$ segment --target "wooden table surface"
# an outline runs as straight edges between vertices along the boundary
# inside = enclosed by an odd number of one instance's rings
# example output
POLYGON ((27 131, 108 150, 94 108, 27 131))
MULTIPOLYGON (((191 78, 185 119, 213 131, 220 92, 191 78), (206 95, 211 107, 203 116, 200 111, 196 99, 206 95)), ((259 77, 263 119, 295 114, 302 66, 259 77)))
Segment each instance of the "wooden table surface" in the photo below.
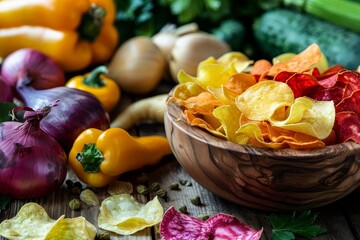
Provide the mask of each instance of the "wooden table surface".
MULTIPOLYGON (((188 174, 179 164, 173 155, 169 155, 162 160, 158 165, 131 172, 121 176, 119 180, 133 183, 134 190, 138 183, 137 180, 140 175, 146 172, 150 182, 159 182, 161 187, 167 190, 168 194, 167 199, 160 198, 164 211, 173 205, 177 210, 179 206, 186 205, 188 210, 189 215, 196 217, 202 214, 211 216, 220 213, 225 213, 233 215, 250 226, 255 229, 264 229, 261 239, 271 239, 271 225, 268 218, 272 212, 263 211, 240 206, 227 201, 215 195, 204 188, 191 178, 188 174), (187 180, 191 182, 192 186, 180 186, 181 189, 176 191, 169 188, 170 184, 181 180, 187 180), (190 199, 198 195, 203 203, 203 206, 196 206, 191 203, 190 199)), ((319 240, 349 240, 360 239, 360 188, 358 190, 334 203, 320 208, 312 209, 312 212, 319 214, 316 223, 326 228, 327 232, 314 239, 319 240)), ((66 217, 84 216, 87 220, 97 226, 97 219, 99 212, 99 206, 85 206, 79 211, 74 211, 69 208, 68 203, 72 198, 78 198, 78 195, 71 193, 64 183, 59 191, 53 193, 46 197, 38 199, 22 200, 13 200, 10 204, 8 209, 0 214, 0 221, 11 218, 16 214, 23 204, 30 201, 38 203, 45 208, 51 218, 58 219, 62 214, 66 217)), ((138 124, 128 132, 134 135, 142 136, 155 134, 165 136, 164 126, 160 123, 153 123, 146 122, 138 124)), ((152 228, 148 228, 130 236, 121 236, 112 234, 110 239, 160 239, 158 232, 158 225, 152 228)), ((151 95, 168 92, 174 85, 168 83, 160 85, 151 95)), ((119 107, 120 111, 137 98, 124 95, 119 107)), ((140 195, 135 192, 134 195, 140 202, 146 202, 154 197, 151 193, 147 195, 140 195)), ((101 200, 109 196, 107 192, 107 188, 95 189, 95 190, 101 200)), ((67 179, 77 180, 73 173, 69 171, 67 179)))

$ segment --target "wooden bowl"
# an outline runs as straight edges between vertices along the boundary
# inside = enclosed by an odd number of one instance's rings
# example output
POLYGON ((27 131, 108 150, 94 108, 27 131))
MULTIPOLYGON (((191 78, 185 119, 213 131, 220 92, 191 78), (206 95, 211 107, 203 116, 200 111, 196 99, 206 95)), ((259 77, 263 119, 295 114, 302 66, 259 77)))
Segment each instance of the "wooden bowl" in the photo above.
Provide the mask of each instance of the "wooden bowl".
POLYGON ((191 177, 208 190, 223 198, 240 205, 257 209, 275 211, 309 209, 326 205, 347 195, 356 189, 360 184, 360 145, 352 142, 334 145, 315 150, 298 150, 286 149, 278 150, 242 145, 220 139, 199 128, 188 125, 179 106, 175 103, 169 103, 166 107, 164 123, 166 135, 169 140, 174 155, 183 168, 189 173, 191 177))

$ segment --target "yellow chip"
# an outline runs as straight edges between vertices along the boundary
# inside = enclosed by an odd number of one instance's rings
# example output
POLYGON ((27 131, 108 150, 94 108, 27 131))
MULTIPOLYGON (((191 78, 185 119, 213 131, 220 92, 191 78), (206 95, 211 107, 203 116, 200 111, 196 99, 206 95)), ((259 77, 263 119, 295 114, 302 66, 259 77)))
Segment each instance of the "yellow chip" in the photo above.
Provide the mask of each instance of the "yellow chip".
POLYGON ((161 222, 163 215, 164 210, 162 206, 157 197, 145 204, 140 203, 132 196, 128 194, 119 194, 121 195, 116 195, 106 198, 102 203, 100 209, 100 213, 98 219, 98 224, 99 228, 119 234, 124 235, 129 235, 148 227, 153 226, 161 222))
POLYGON ((294 101, 294 95, 292 89, 285 83, 269 80, 264 80, 250 87, 244 92, 238 96, 235 100, 236 105, 240 111, 244 114, 247 119, 261 121, 266 119, 270 119, 279 109, 292 105, 294 101))
POLYGON ((0 235, 9 239, 26 239, 39 240, 50 239, 54 240, 59 239, 63 240, 82 239, 86 240, 91 239, 95 239, 96 233, 96 228, 83 217, 73 218, 64 218, 64 214, 57 221, 49 217, 44 208, 36 203, 31 202, 24 205, 19 211, 16 216, 11 219, 3 221, 0 225, 0 235))
POLYGON ((239 127, 239 119, 241 114, 239 110, 233 105, 223 105, 214 109, 213 114, 221 123, 222 124, 222 128, 225 133, 227 140, 235 142, 241 142, 243 141, 238 139, 238 134, 236 134, 236 131, 239 127))
MULTIPOLYGON (((44 239, 47 234, 51 229, 56 222, 56 220, 50 218, 43 207, 35 203, 28 203, 23 205, 19 211, 16 216, 8 220, 4 220, 0 225, 0 235, 8 239, 44 239)), ((60 217, 63 218, 64 216, 60 217)))
POLYGON ((185 100, 191 97, 199 95, 200 93, 206 91, 203 89, 197 84, 193 82, 185 82, 187 83, 178 84, 175 88, 173 94, 173 98, 177 98, 183 100, 185 100))
POLYGON ((286 119, 282 121, 278 121, 271 119, 269 119, 272 125, 297 132, 303 133, 320 139, 324 139, 329 136, 332 130, 335 120, 335 107, 333 101, 318 101, 305 97, 301 97, 296 99, 293 105, 291 106, 289 114, 286 119))
POLYGON ((95 239, 96 235, 96 227, 89 222, 83 217, 79 216, 81 217, 73 218, 67 218, 59 219, 54 225, 51 229, 49 233, 47 234, 45 239, 58 240, 74 240, 72 239, 80 240, 84 240, 95 239))

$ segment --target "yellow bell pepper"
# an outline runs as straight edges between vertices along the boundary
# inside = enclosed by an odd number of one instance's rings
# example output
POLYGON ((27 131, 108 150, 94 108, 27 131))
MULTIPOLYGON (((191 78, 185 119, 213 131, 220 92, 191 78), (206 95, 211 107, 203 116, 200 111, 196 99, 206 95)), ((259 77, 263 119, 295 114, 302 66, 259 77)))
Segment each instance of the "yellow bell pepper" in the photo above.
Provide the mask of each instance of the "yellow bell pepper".
POLYGON ((132 136, 125 130, 121 128, 110 128, 104 131, 93 128, 89 128, 84 131, 77 137, 69 154, 68 161, 70 167, 81 181, 93 187, 103 187, 115 180, 122 174, 134 170, 142 168, 149 165, 154 165, 160 162, 162 158, 172 152, 167 138, 160 136, 148 136, 136 137, 132 136))
POLYGON ((115 5, 114 0, 17 0, 0 0, 0 57, 4 58, 14 51, 23 48, 31 48, 43 52, 60 63, 65 71, 77 71, 82 70, 91 65, 104 62, 110 59, 118 44, 119 36, 114 24, 115 20, 115 5))
POLYGON ((115 107, 118 102, 120 98, 120 89, 116 82, 105 75, 109 72, 105 66, 99 66, 89 73, 83 76, 83 75, 76 76, 70 79, 66 84, 67 87, 79 89, 90 93, 94 95, 101 103, 107 112, 109 112, 115 107))

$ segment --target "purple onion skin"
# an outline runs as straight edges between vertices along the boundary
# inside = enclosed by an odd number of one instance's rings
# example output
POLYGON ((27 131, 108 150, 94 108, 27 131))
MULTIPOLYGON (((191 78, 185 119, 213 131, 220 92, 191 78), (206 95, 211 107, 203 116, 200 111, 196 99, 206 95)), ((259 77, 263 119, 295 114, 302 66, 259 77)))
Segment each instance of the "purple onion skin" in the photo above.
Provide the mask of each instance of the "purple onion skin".
POLYGON ((15 91, 16 86, 18 81, 21 80, 30 82, 31 86, 37 89, 46 89, 60 86, 64 86, 66 80, 64 71, 58 63, 54 60, 48 56, 36 50, 25 48, 13 52, 5 58, 2 64, 1 71, 1 75, 5 82, 15 91))
POLYGON ((0 124, 0 194, 17 199, 28 199, 32 198, 43 197, 60 188, 64 181, 66 176, 67 170, 66 161, 68 157, 60 145, 56 140, 49 136, 37 126, 32 126, 30 122, 21 123, 17 122, 5 122, 0 124))
POLYGON ((14 97, 14 95, 13 91, 9 85, 5 82, 3 81, 1 77, 0 78, 0 102, 12 102, 14 97))
POLYGON ((89 128, 96 128, 102 130, 108 129, 110 125, 110 122, 107 114, 100 102, 91 94, 87 92, 72 88, 64 87, 59 87, 43 90, 37 90, 29 86, 23 85, 19 82, 17 89, 18 94, 25 105, 34 109, 38 109, 55 101, 60 100, 57 107, 52 108, 51 113, 45 117, 41 122, 41 129, 42 129, 60 143, 67 154, 70 150, 75 140, 80 133, 89 128))

